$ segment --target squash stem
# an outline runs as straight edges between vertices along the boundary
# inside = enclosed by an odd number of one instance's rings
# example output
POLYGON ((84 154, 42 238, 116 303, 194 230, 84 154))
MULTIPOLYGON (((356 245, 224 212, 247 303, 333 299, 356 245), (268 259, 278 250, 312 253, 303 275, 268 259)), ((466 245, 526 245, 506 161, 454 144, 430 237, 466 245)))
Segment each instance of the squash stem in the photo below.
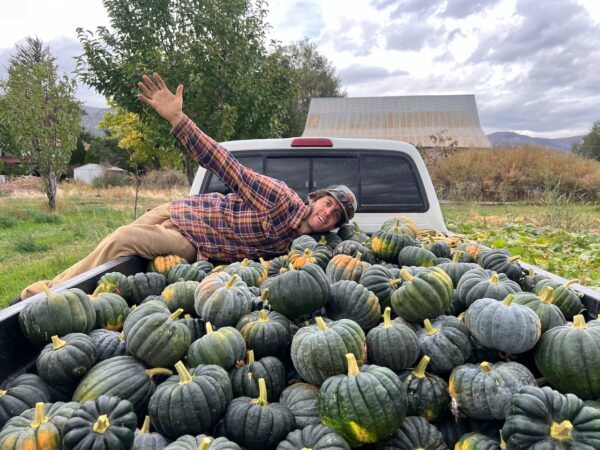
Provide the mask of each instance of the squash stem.
POLYGON ((254 352, 253 350, 248 350, 247 353, 247 361, 246 365, 248 366, 254 363, 255 359, 254 352))
POLYGON ((103 414, 104 415, 99 416, 97 420, 94 424, 92 428, 93 431, 97 433, 102 434, 106 432, 110 426, 110 422, 107 415, 103 414))
POLYGON ((306 257, 311 256, 312 252, 309 248, 306 248, 303 253, 303 256, 306 257))
POLYGON ((426 369, 430 361, 430 357, 428 355, 424 355, 417 367, 413 372, 412 370, 412 375, 413 375, 418 378, 425 378, 426 376, 426 369))
POLYGON ((50 290, 48 286, 44 282, 43 287, 46 297, 50 297, 52 295, 50 290))
POLYGON ((206 322, 206 326, 205 324, 206 330, 206 334, 209 334, 213 332, 214 331, 211 323, 210 322, 206 322))
POLYGON ((361 252, 357 252, 355 258, 356 260, 360 262, 362 257, 362 253, 361 252))
POLYGON ((563 442, 572 440, 572 432, 573 426, 571 422, 565 419, 562 423, 553 422, 550 431, 550 435, 552 439, 559 442, 563 442))
POLYGON ((269 322, 268 313, 269 313, 268 310, 264 309, 260 309, 262 310, 259 310, 259 321, 262 323, 269 322))
POLYGON ((140 430, 139 429, 139 434, 146 434, 150 432, 150 427, 151 421, 149 416, 147 415, 146 415, 142 426, 140 430))
POLYGON ((231 289, 233 286, 239 275, 235 274, 233 275, 232 275, 228 282, 227 282, 225 286, 227 289, 231 289))
POLYGON ((438 333, 439 330, 437 328, 433 327, 429 319, 425 319, 424 322, 426 332, 428 336, 432 336, 438 333))
POLYGON ((146 369, 145 371, 150 378, 152 378, 157 375, 163 375, 170 376, 174 373, 170 370, 165 368, 153 368, 151 369, 146 369))
POLYGON ((125 340, 125 336, 124 331, 121 331, 119 335, 119 337, 120 341, 124 342, 125 340))
POLYGON ((563 286, 567 288, 568 288, 572 285, 576 283, 579 283, 579 281, 578 279, 574 279, 566 282, 563 286))
POLYGON ((405 266, 404 265, 400 271, 400 275, 405 281, 410 282, 412 281, 414 277, 411 275, 407 267, 405 266))
POLYGON ((574 328, 582 330, 582 329, 586 329, 587 327, 584 316, 580 314, 573 317, 573 326, 574 328))
POLYGON ((44 402, 39 402, 35 404, 35 414, 34 419, 30 426, 32 428, 38 428, 41 424, 46 423, 48 419, 45 414, 44 406, 44 402))
POLYGON ((394 288, 398 285, 402 283, 402 279, 401 278, 397 278, 395 279, 390 279, 389 283, 392 288, 394 288))
POLYGON ((101 293, 105 292, 105 287, 103 284, 99 284, 93 292, 89 297, 93 300, 97 299, 98 295, 101 293))
POLYGON ((360 373, 356 359, 354 354, 352 353, 348 353, 347 355, 346 353, 346 357, 348 368, 348 376, 356 376, 360 373))
POLYGON ((512 294, 508 294, 504 299, 502 302, 505 306, 509 307, 512 303, 514 299, 514 295, 512 294))
POLYGON ((553 293, 554 289, 550 286, 545 286, 542 290, 538 295, 542 302, 547 303, 553 303, 554 296, 553 293))
POLYGON ((175 367, 179 376, 180 376, 180 380, 179 384, 182 385, 186 384, 192 381, 193 379, 189 372, 185 366, 182 361, 178 361, 175 365, 175 367))
POLYGON ((320 331, 324 331, 328 328, 326 323, 325 322, 322 317, 318 316, 316 317, 315 318, 316 324, 317 324, 320 330, 320 331))
POLYGON ((453 260, 452 262, 456 264, 459 263, 460 258, 464 256, 464 252, 459 250, 460 251, 456 251, 454 255, 453 260))
POLYGON ((317 242, 324 245, 328 244, 327 243, 327 240, 324 234, 322 234, 319 241, 317 242))
POLYGON ((490 373, 492 369, 492 368, 489 362, 485 361, 480 364, 480 368, 481 367, 483 373, 486 374, 490 373))
POLYGON ((0 397, 4 396, 9 391, 5 390, 0 390, 0 397))
POLYGON ((509 259, 510 264, 511 263, 512 263, 519 260, 521 257, 520 255, 517 255, 512 257, 509 259))
POLYGON ((51 338, 53 346, 53 350, 58 350, 66 345, 68 343, 65 341, 60 339, 57 335, 53 335, 51 338))
POLYGON ((240 265, 241 268, 245 268, 249 265, 250 261, 248 258, 244 258, 241 264, 240 265))
POLYGON ((391 306, 390 308, 389 306, 385 308, 383 316, 384 322, 384 328, 388 328, 392 327, 391 314, 391 306))
POLYGON ((498 273, 494 272, 492 275, 492 277, 490 279, 490 283, 494 285, 497 285, 499 281, 499 277, 498 273))
POLYGON ((207 437, 204 437, 200 445, 199 450, 208 450, 211 443, 211 438, 207 437))
POLYGON ((172 320, 176 320, 183 312, 183 309, 181 308, 179 308, 171 314, 169 318, 172 320))
POLYGON ((267 301, 269 293, 269 288, 264 288, 262 292, 261 293, 260 298, 263 302, 267 301))
POLYGON ((267 399, 267 391, 266 384, 264 378, 259 378, 258 382, 259 386, 259 396, 257 400, 257 403, 261 406, 265 406, 268 404, 267 399))

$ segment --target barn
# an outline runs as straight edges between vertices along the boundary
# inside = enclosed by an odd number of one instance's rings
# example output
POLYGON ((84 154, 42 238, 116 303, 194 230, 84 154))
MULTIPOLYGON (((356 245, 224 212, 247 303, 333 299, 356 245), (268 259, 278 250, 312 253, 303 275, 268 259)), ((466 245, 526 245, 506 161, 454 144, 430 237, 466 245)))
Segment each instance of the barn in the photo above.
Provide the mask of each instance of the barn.
POLYGON ((73 178, 78 181, 89 184, 92 184, 93 180, 99 177, 105 176, 108 173, 119 173, 125 176, 127 171, 118 167, 107 165, 94 164, 90 163, 76 168, 73 170, 74 174, 73 178))
POLYGON ((315 98, 311 100, 303 137, 322 136, 397 140, 407 142, 422 148, 445 147, 470 148, 491 148, 492 146, 481 127, 474 95, 420 95, 414 96, 359 97, 341 98, 315 98))

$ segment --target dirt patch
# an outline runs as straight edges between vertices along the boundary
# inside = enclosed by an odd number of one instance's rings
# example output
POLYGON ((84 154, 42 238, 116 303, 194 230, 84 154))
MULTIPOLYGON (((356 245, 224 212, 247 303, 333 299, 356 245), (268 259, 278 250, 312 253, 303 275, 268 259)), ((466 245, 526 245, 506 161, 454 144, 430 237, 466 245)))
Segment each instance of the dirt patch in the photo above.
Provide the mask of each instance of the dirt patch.
POLYGON ((7 181, 3 183, 0 183, 0 192, 12 196, 32 196, 45 195, 41 190, 42 183, 40 177, 30 176, 19 177, 11 178, 7 181))

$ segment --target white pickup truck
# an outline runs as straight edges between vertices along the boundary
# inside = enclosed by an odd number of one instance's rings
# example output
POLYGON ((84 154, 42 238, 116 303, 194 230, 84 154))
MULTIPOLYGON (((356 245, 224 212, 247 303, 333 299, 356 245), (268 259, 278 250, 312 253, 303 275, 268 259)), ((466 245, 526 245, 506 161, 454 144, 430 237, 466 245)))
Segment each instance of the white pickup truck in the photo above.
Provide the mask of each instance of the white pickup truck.
MULTIPOLYGON (((419 153, 414 146, 403 142, 382 140, 329 138, 291 138, 279 139, 232 141, 223 143, 242 163, 254 170, 284 181, 304 198, 311 191, 334 184, 344 184, 350 187, 357 196, 358 206, 354 219, 366 233, 371 233, 379 229, 386 219, 399 215, 409 216, 414 219, 420 228, 426 228, 448 233, 437 197, 429 174, 419 153)), ((0 381, 31 366, 37 352, 22 334, 18 321, 18 315, 25 305, 24 301, 0 311, 0 381)), ((128 275, 144 271, 148 262, 137 256, 116 259, 54 287, 53 292, 76 287, 92 293, 100 276, 108 272, 118 271, 128 275)), ((190 190, 190 195, 208 192, 227 192, 227 187, 214 175, 200 167, 190 190)), ((597 317, 600 312, 600 293, 579 285, 572 285, 577 290, 583 294, 582 301, 590 317, 597 317)), ((563 283, 567 281, 540 268, 535 268, 535 272, 563 283)), ((522 262, 523 267, 527 270, 530 266, 522 262)))

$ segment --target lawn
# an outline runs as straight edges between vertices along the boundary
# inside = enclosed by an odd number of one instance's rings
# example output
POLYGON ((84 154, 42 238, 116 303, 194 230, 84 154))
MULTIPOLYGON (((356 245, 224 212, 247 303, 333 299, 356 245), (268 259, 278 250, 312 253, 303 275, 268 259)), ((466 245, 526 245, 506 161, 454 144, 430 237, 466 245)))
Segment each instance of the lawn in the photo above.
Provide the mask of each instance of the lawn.
MULTIPOLYGON (((76 184, 60 186, 56 213, 48 212, 45 195, 37 194, 17 197, 9 196, 0 197, 0 307, 4 307, 27 285, 38 280, 52 278, 91 251, 102 238, 118 227, 134 220, 134 192, 132 188, 120 188, 97 190, 76 184)), ((446 204, 442 205, 448 228, 495 247, 505 247, 515 254, 520 254, 523 260, 546 268, 569 279, 578 278, 591 287, 600 288, 600 205, 566 202, 558 200, 535 204, 520 203, 497 205, 490 205, 474 203, 446 204)), ((138 216, 146 210, 186 193, 186 189, 170 190, 142 190, 139 197, 138 216)))

